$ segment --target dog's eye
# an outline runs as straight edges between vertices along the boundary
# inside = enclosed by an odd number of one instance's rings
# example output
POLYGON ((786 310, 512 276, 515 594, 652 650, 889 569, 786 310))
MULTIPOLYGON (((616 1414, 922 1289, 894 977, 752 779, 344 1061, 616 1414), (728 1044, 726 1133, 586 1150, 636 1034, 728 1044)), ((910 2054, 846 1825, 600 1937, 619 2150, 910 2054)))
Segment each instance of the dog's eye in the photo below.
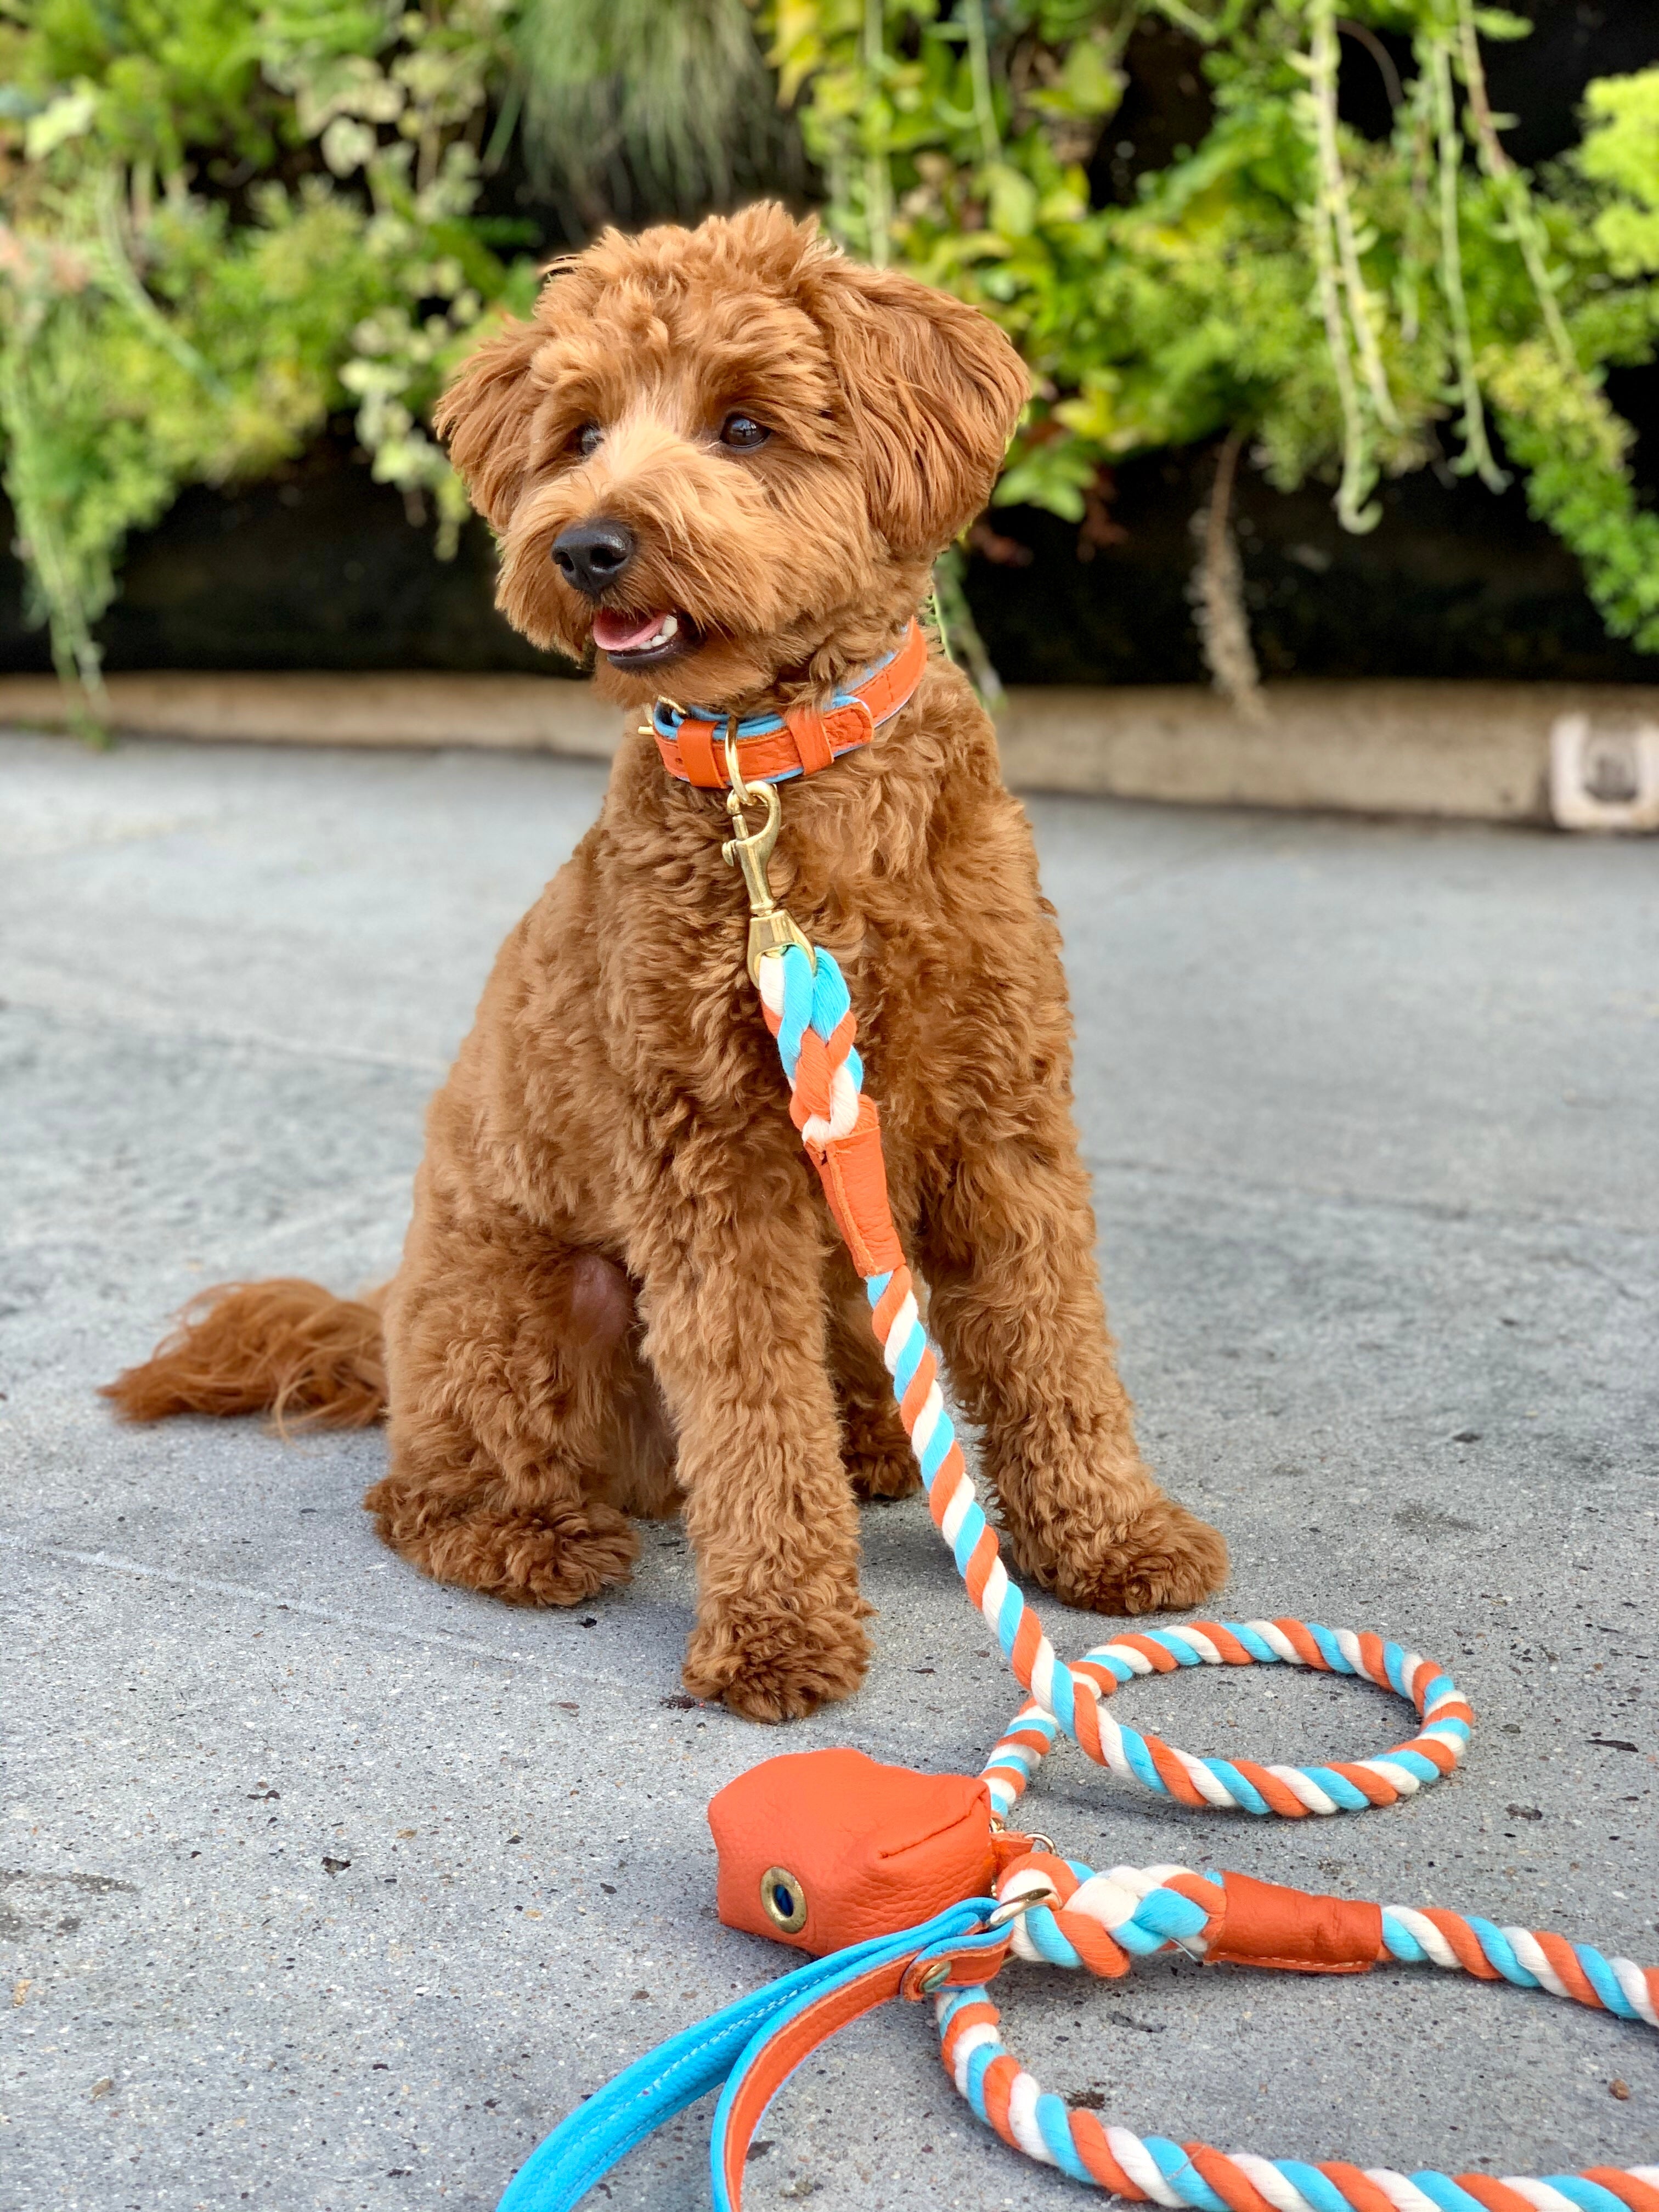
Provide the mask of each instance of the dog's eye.
POLYGON ((583 425, 577 432, 574 441, 576 449, 583 459, 590 457, 603 441, 603 429, 596 423, 589 422, 583 425))
POLYGON ((720 434, 721 442, 729 447, 739 450, 752 450, 764 444, 772 434, 769 429, 745 414, 735 411, 726 418, 720 434))

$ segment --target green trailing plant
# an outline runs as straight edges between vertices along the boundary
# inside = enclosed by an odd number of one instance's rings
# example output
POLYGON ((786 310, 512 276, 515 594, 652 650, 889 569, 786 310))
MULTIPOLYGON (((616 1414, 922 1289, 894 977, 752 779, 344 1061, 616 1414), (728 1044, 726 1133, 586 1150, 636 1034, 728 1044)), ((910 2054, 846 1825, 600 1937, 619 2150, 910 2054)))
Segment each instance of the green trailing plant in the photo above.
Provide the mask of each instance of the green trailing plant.
MULTIPOLYGON (((1486 49, 1526 26, 1474 1, 1289 0, 0 0, 0 459, 37 613, 50 623, 55 663, 97 715, 98 629, 128 533, 160 516, 185 485, 259 477, 289 462, 345 410, 375 472, 452 550, 465 505, 427 422, 441 381, 490 315, 533 295, 537 240, 482 212, 485 182, 516 145, 561 199, 572 240, 609 214, 696 209, 788 173, 796 126, 816 164, 828 222, 856 252, 900 264, 983 305, 1021 346, 1036 388, 998 496, 1045 506, 1100 539, 1114 464, 1133 453, 1213 441, 1226 462, 1201 533, 1197 605, 1225 684, 1248 701, 1255 681, 1223 488, 1245 458, 1283 488, 1326 477, 1346 527, 1372 526, 1380 480, 1439 457, 1496 486, 1498 441, 1534 510, 1573 550, 1610 631, 1659 650, 1659 523, 1632 484, 1629 429, 1607 402, 1606 371, 1651 359, 1659 325, 1659 70, 1590 87, 1583 146, 1540 177, 1515 164, 1486 88, 1486 49), (1136 25, 1161 19, 1199 43, 1214 122, 1120 204, 1091 198, 1088 163, 1117 108, 1136 25), (1344 67, 1393 67, 1377 32, 1411 41, 1389 136, 1369 141, 1341 123, 1336 98, 1344 67)), ((970 631, 958 555, 940 573, 946 621, 982 684, 994 680, 970 631)))
POLYGON ((50 623, 54 661, 94 723, 102 707, 95 624, 112 596, 125 537, 159 517, 185 484, 256 477, 293 459, 343 409, 378 479, 400 489, 413 522, 432 522, 439 556, 452 554, 468 504, 427 423, 438 388, 492 311, 529 307, 538 277, 526 226, 480 214, 481 185, 524 120, 568 145, 655 15, 661 27, 650 86, 607 125, 607 157, 647 181, 719 196, 726 135, 750 128, 738 107, 760 101, 769 143, 785 134, 743 0, 694 0, 669 15, 637 0, 0 0, 0 457, 36 612, 50 623), (712 123, 698 105, 746 41, 750 73, 712 123))
MULTIPOLYGON (((1506 482, 1486 426, 1494 422, 1534 511, 1572 549, 1609 631, 1659 651, 1659 519, 1638 503, 1627 466, 1631 438, 1601 389, 1607 368, 1651 359, 1659 300, 1659 70, 1590 87, 1583 149, 1539 179, 1510 158, 1487 94, 1482 44, 1525 35, 1524 21, 1466 0, 771 0, 767 17, 784 96, 796 102, 828 186, 827 220, 854 251, 900 263, 984 306, 1022 346, 1037 390, 997 495, 1086 524, 1116 462, 1137 453, 1238 437, 1280 489, 1327 476, 1344 527, 1374 528, 1377 481, 1442 457, 1497 490, 1506 482), (1137 23, 1160 17, 1200 42, 1215 112, 1204 142, 1146 176, 1127 205, 1094 204, 1085 167, 1122 94, 1124 49, 1137 23), (1395 75, 1376 31, 1408 35, 1414 58, 1383 143, 1364 139, 1339 119, 1340 50, 1395 75)), ((1197 594, 1206 638, 1225 641, 1224 686, 1249 697, 1248 635, 1222 602, 1238 586, 1222 532, 1205 522, 1197 594)))
POLYGON ((115 563, 127 532, 157 518, 185 483, 258 476, 299 453, 337 408, 350 405, 376 477, 399 486, 415 514, 435 507, 441 552, 451 549, 466 504, 422 418, 441 379, 489 304, 533 287, 533 271, 505 264, 473 216, 486 87, 507 66, 499 0, 459 0, 407 14, 363 0, 281 0, 261 14, 230 0, 167 0, 94 12, 74 0, 41 0, 22 22, 1 23, 0 226, 0 434, 20 542, 60 672, 97 711, 100 694, 93 628, 115 588, 115 563))
POLYGON ((520 76, 510 96, 520 116, 533 172, 565 202, 573 229, 591 230, 608 220, 662 211, 690 216, 731 201, 745 177, 798 173, 792 143, 745 0, 522 0, 512 32, 520 76))

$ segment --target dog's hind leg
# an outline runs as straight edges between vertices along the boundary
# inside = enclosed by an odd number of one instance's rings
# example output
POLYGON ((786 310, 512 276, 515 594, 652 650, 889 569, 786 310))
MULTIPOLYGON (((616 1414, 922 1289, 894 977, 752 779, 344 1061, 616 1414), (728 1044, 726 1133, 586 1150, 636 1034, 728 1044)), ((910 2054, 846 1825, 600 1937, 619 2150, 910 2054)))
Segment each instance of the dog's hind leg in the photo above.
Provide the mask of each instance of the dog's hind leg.
POLYGON ((627 1516, 613 1504, 619 1446, 648 1427, 637 1418, 632 1295, 626 1276, 611 1261, 505 1213, 445 1217, 422 1202, 386 1315, 392 1464, 365 1499, 386 1541, 428 1575, 524 1605, 573 1605, 629 1577, 639 1547, 627 1516))

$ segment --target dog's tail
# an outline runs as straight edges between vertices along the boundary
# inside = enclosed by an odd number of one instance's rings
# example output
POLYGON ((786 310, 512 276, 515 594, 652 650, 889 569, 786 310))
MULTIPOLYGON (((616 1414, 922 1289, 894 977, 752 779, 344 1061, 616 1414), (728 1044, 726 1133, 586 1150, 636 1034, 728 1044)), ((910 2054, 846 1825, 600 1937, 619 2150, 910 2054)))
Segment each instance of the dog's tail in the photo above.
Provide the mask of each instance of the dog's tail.
POLYGON ((127 1420, 146 1423, 186 1412, 226 1416, 270 1410, 280 1429, 365 1427, 382 1419, 387 1405, 380 1292, 362 1301, 343 1299, 301 1278, 220 1285, 204 1291, 179 1313, 174 1330, 143 1364, 128 1369, 101 1389, 127 1420))

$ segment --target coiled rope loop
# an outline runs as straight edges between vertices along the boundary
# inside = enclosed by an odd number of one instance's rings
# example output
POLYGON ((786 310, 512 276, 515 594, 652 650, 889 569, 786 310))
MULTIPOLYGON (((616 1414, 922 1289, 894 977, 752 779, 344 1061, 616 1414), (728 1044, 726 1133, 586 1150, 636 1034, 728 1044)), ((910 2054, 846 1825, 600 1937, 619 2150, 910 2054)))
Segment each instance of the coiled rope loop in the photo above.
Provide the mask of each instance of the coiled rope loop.
POLYGON ((792 1116, 825 1182, 833 1210, 866 1283, 875 1330, 936 1525, 950 1547, 971 1601, 987 1621, 1028 1698, 984 1770, 997 1810, 1006 1815, 1060 1734, 1113 1773, 1179 1802, 1296 1818, 1387 1805, 1451 1771, 1468 1747, 1474 1715, 1448 1674, 1431 1662, 1368 1632, 1329 1629, 1295 1620, 1200 1624, 1115 1638, 1072 1668, 1058 1656, 1032 1607, 1002 1563, 997 1537, 981 1507, 942 1394, 939 1357, 921 1322, 912 1279, 900 1254, 879 1168, 879 1128, 854 1043, 856 1024, 843 975, 830 953, 793 946, 759 963, 759 995, 792 1091, 792 1116), (1419 1733, 1377 1758, 1305 1768, 1196 1757, 1115 1722, 1101 1706, 1123 1681, 1187 1666, 1277 1663, 1359 1676, 1410 1700, 1423 1720, 1419 1733))
MULTIPOLYGON (((1240 1623, 1205 1621, 1124 1636, 1091 1651, 1072 1670, 1074 1680, 1087 1680, 1103 1698, 1136 1676, 1195 1666, 1289 1665, 1358 1676, 1410 1700, 1425 1723, 1419 1735, 1376 1758, 1316 1767, 1263 1766, 1253 1761, 1199 1758, 1097 1715, 1102 1762, 1115 1773, 1181 1802, 1296 1818, 1389 1804, 1450 1771, 1467 1747, 1474 1716, 1451 1680, 1434 1663, 1372 1634, 1284 1619, 1240 1623)), ((997 1810, 1006 1817, 1060 1735, 1058 1723, 1035 1698, 1023 1707, 982 1771, 997 1810)))
MULTIPOLYGON (((1000 2012, 982 1985, 944 1993, 934 2002, 945 2068, 980 2119, 1031 2158, 1126 2198, 1203 2212, 1659 2212, 1659 2167, 1602 2168, 1540 2179, 1359 2168, 1340 2162, 1310 2165, 1136 2135, 1045 2092, 1002 2044, 1000 2012)), ((1039 1897, 1012 1924, 1016 1955, 1116 1978, 1141 1960, 1176 1948, 1203 1959, 1226 1921, 1224 1880, 1170 1865, 1095 1872, 1082 1863, 1035 1852, 1013 1862, 997 1887, 1000 1902, 1039 1897)), ((1382 1905, 1378 1911, 1376 1956, 1401 1963, 1425 1963, 1565 1997, 1624 2020, 1659 2028, 1659 1972, 1559 1936, 1431 1908, 1382 1905)))

